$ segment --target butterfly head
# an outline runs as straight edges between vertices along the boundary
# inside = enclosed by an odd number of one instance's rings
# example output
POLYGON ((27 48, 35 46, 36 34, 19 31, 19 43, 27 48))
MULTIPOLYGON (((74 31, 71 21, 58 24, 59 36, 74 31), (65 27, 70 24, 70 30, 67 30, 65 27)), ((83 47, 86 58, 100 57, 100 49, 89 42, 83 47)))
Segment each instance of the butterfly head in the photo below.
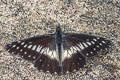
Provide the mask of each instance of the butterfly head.
POLYGON ((62 31, 60 27, 60 25, 58 25, 56 29, 56 33, 61 33, 62 31))

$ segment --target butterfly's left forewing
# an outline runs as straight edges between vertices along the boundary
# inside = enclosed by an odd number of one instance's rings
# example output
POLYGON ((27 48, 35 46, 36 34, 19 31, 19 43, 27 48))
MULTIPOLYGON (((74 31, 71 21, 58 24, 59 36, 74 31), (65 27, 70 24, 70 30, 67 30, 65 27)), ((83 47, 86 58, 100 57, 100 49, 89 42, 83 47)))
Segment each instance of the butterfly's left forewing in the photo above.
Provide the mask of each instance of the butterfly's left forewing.
POLYGON ((91 57, 95 55, 101 51, 102 50, 108 50, 112 43, 111 42, 111 41, 101 37, 99 37, 83 34, 72 34, 69 33, 65 34, 65 35, 63 43, 63 50, 64 48, 63 52, 64 50, 62 57, 64 67, 65 73, 70 72, 76 71, 80 69, 78 68, 83 68, 86 63, 86 59, 87 57, 91 57))
POLYGON ((81 52, 82 55, 86 57, 91 57, 95 55, 101 51, 105 51, 104 50, 108 51, 109 48, 112 47, 113 43, 109 40, 105 38, 93 36, 84 34, 66 34, 66 37, 64 38, 65 44, 65 46, 69 46, 70 47, 66 47, 64 48, 68 48, 73 51, 77 51, 81 52))

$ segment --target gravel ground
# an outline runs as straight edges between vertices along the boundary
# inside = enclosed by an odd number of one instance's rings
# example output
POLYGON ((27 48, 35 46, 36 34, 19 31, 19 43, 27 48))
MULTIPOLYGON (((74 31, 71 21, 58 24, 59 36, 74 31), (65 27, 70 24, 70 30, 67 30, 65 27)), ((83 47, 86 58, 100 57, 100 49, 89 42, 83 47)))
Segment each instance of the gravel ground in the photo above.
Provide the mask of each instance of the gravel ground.
POLYGON ((120 0, 0 0, 0 80, 120 80, 120 0), (91 34, 108 38, 112 40, 116 47, 106 55, 102 57, 98 56, 93 59, 88 61, 87 67, 75 73, 68 75, 57 76, 57 75, 46 74, 42 72, 40 72, 35 68, 34 68, 32 63, 25 60, 18 56, 14 56, 10 54, 6 51, 4 49, 5 44, 6 44, 13 41, 37 35, 40 35, 49 33, 53 33, 56 27, 56 24, 60 24, 64 32, 85 33, 91 34))

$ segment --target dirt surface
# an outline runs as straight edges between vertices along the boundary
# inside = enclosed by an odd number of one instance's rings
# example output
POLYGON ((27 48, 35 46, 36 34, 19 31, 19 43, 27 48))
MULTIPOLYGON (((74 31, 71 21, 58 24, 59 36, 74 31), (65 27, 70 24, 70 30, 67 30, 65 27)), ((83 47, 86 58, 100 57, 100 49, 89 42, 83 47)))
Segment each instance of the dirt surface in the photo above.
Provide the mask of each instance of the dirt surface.
POLYGON ((120 0, 0 0, 0 80, 120 80, 120 0), (104 37, 108 38, 113 41, 116 47, 110 52, 102 57, 100 56, 96 57, 88 62, 86 67, 83 69, 78 71, 78 72, 68 75, 57 76, 57 75, 46 74, 42 72, 40 72, 35 68, 31 62, 26 61, 20 57, 12 55, 6 51, 4 49, 5 44, 14 41, 21 39, 27 38, 33 36, 51 33, 55 32, 56 24, 60 24, 63 31, 65 32, 82 33, 86 33, 90 34, 104 37))

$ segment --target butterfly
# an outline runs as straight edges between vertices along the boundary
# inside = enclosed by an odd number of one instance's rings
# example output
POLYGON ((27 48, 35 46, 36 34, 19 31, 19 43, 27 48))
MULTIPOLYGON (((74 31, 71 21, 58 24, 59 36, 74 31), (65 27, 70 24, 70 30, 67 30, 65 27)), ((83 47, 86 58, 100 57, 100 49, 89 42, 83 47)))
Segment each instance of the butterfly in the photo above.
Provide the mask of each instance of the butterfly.
POLYGON ((112 44, 113 43, 109 40, 105 38, 86 34, 68 33, 63 33, 60 26, 57 26, 56 31, 54 34, 49 34, 32 37, 25 39, 17 41, 11 42, 11 43, 6 45, 5 48, 6 50, 12 54, 19 55, 26 60, 33 62, 34 66, 40 71, 47 73, 56 74, 60 75, 67 74, 78 71, 81 67, 82 69, 86 63, 86 58, 92 57, 93 56, 97 54, 101 51, 108 51, 112 44))

